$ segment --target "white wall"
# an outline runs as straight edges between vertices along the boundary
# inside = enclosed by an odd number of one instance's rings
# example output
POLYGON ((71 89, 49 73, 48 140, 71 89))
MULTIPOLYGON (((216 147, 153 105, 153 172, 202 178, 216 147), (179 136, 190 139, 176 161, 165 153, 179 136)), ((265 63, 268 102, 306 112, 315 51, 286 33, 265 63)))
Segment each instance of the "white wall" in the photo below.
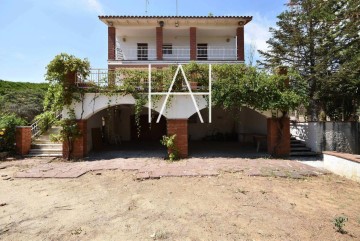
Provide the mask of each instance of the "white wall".
POLYGON ((359 154, 360 150, 359 143, 359 123, 353 122, 307 122, 303 123, 291 123, 290 128, 291 135, 297 138, 297 139, 305 141, 306 145, 316 152, 329 151, 336 151, 350 153, 355 153, 359 154))
POLYGON ((342 158, 326 154, 323 155, 324 168, 339 175, 344 176, 355 181, 356 181, 360 182, 360 163, 352 161, 342 158))
POLYGON ((137 60, 137 44, 140 43, 148 43, 148 60, 156 60, 157 56, 156 55, 156 41, 155 36, 153 37, 143 36, 145 37, 125 37, 126 41, 124 43, 123 38, 124 37, 118 36, 117 37, 117 42, 118 46, 116 47, 120 47, 123 53, 124 59, 125 60, 137 60))
POLYGON ((208 45, 208 60, 229 59, 236 59, 237 55, 236 48, 236 42, 234 37, 222 37, 224 36, 219 37, 199 36, 197 36, 197 43, 207 43, 208 45), (229 42, 226 41, 226 39, 229 39, 229 42))

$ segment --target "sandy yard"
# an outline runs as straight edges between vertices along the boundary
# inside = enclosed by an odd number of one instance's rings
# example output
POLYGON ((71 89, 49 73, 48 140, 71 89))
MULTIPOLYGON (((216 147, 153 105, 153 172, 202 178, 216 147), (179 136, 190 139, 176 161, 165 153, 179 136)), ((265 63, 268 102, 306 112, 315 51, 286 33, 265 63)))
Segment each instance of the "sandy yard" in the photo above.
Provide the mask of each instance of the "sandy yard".
MULTIPOLYGON (((0 170, 0 240, 7 240, 360 240, 360 184, 331 174, 303 178, 279 177, 275 175, 261 176, 250 176, 241 171, 233 172, 221 172, 219 176, 203 177, 168 177, 140 181, 135 179, 135 171, 110 170, 89 172, 77 178, 68 179, 42 178, 12 178, 19 170, 24 169, 24 165, 8 165, 0 170), (333 221, 338 215, 344 215, 349 218, 344 228, 347 234, 341 234, 335 231, 333 221)), ((29 166, 36 164, 29 162, 29 166)))

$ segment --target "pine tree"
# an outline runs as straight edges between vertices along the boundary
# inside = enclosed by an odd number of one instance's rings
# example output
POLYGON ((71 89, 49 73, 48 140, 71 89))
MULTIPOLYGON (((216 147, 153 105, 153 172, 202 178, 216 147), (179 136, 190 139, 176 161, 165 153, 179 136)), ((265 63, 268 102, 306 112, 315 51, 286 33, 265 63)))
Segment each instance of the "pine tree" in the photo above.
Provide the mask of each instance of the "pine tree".
POLYGON ((268 41, 269 51, 259 51, 264 60, 259 63, 268 69, 281 65, 291 66, 301 73, 308 83, 308 93, 309 105, 307 111, 312 121, 316 121, 321 109, 334 120, 354 118, 354 111, 359 101, 360 94, 359 85, 359 33, 359 0, 292 0, 288 5, 288 9, 278 16, 277 28, 271 28, 272 37, 268 41), (341 118, 338 116, 341 111, 341 118))

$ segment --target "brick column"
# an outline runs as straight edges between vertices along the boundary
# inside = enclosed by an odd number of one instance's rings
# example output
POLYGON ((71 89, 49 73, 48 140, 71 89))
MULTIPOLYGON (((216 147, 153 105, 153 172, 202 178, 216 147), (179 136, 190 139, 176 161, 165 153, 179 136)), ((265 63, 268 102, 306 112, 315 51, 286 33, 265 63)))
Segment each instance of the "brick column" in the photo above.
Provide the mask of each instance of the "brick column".
POLYGON ((179 152, 179 157, 184 158, 188 157, 188 120, 186 119, 168 119, 167 122, 167 135, 169 136, 175 134, 176 134, 175 142, 179 152))
POLYGON ((116 42, 116 32, 115 27, 108 27, 108 60, 115 60, 115 56, 116 42))
MULTIPOLYGON (((286 76, 288 73, 288 68, 285 66, 278 66, 277 68, 276 66, 275 73, 278 75, 282 75, 286 76)), ((289 87, 289 78, 286 78, 285 81, 285 86, 288 87, 289 87)))
POLYGON ((267 121, 267 140, 268 150, 269 154, 270 154, 277 157, 288 156, 290 153, 290 120, 287 116, 283 118, 268 118, 267 121))
MULTIPOLYGON (((77 122, 79 129, 81 133, 81 136, 75 139, 75 140, 73 143, 73 149, 71 157, 77 159, 85 157, 87 153, 87 120, 77 120, 77 122)), ((63 144, 63 158, 67 158, 68 155, 67 144, 65 141, 63 144)))
POLYGON ((237 60, 242 61, 246 60, 245 59, 244 48, 244 27, 242 26, 240 27, 238 27, 237 30, 236 34, 237 36, 237 60))
POLYGON ((190 27, 190 60, 196 60, 197 58, 197 49, 196 32, 196 27, 190 27))
POLYGON ((163 60, 163 54, 162 50, 163 42, 163 27, 156 27, 156 46, 157 60, 163 60))
POLYGON ((20 155, 25 155, 29 153, 31 146, 31 127, 29 126, 19 126, 21 127, 16 127, 16 153, 20 155))

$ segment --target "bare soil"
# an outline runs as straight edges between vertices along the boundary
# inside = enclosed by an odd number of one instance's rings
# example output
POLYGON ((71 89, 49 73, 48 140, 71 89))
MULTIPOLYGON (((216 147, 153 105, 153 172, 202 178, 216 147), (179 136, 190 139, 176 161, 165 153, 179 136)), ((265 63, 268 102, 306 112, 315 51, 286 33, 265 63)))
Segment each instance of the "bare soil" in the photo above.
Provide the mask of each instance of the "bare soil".
POLYGON ((7 240, 360 240, 360 184, 332 174, 302 179, 271 177, 250 177, 241 172, 233 173, 223 173, 214 177, 172 177, 153 180, 138 181, 134 179, 134 172, 124 171, 111 171, 91 172, 75 179, 17 179, 11 178, 15 172, 19 171, 20 166, 9 166, 0 170, 0 240, 7 240), (333 222, 334 218, 343 214, 349 219, 344 228, 346 235, 335 231, 333 222))

